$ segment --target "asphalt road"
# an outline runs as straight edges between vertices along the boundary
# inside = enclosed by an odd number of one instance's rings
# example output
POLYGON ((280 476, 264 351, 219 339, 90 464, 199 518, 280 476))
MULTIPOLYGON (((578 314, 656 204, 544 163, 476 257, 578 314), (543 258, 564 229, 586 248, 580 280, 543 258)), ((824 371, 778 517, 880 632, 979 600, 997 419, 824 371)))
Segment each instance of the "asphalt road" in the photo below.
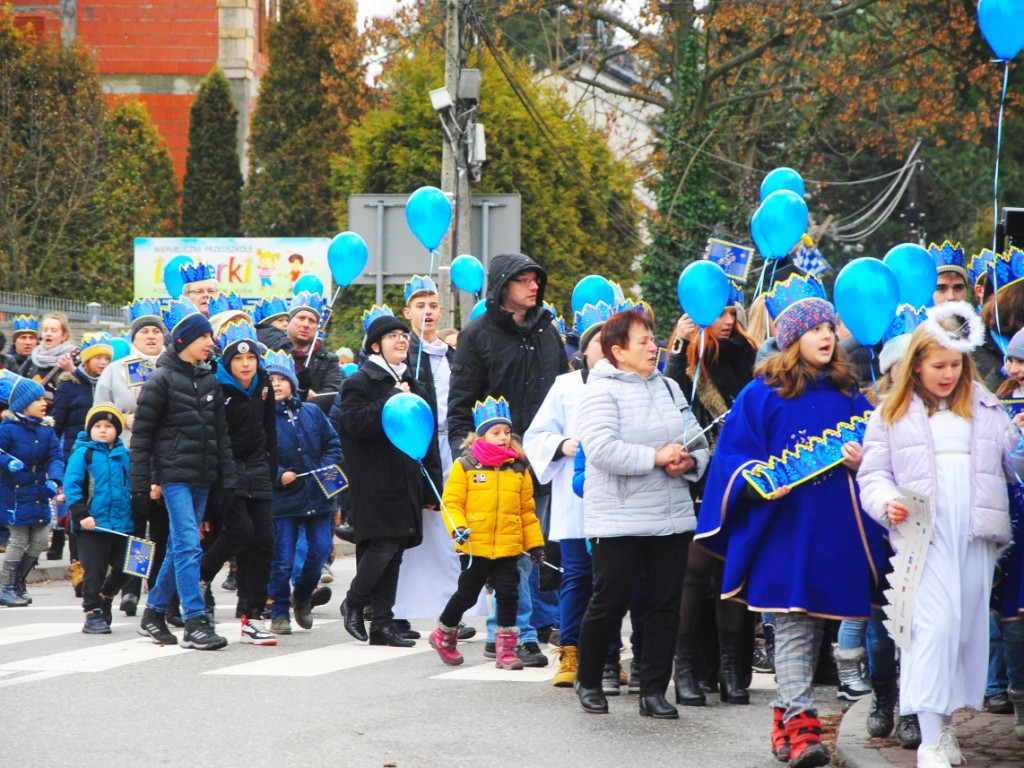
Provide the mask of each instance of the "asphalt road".
MULTIPOLYGON (((554 667, 501 672, 482 656, 484 635, 460 644, 467 661, 462 667, 445 667, 423 639, 409 650, 371 647, 351 639, 339 621, 339 596, 354 571, 353 557, 335 561, 335 599, 315 612, 315 628, 279 638, 276 648, 238 645, 238 623, 228 617, 234 600, 215 580, 220 608, 217 629, 232 641, 222 651, 202 652, 157 646, 136 634, 137 621, 116 612, 111 636, 81 635, 82 612, 68 581, 32 585, 33 606, 0 609, 0 766, 134 766, 335 766, 417 768, 422 767, 671 765, 677 768, 778 768, 768 745, 774 683, 769 675, 755 675, 751 706, 729 706, 711 700, 706 708, 682 708, 679 721, 656 721, 638 716, 636 696, 612 697, 607 717, 583 713, 570 690, 550 685, 554 667)), ((817 691, 822 716, 840 712, 833 688, 817 691)), ((412 623, 424 633, 432 624, 426 619, 412 623)), ((483 630, 483 618, 468 620, 483 630)))

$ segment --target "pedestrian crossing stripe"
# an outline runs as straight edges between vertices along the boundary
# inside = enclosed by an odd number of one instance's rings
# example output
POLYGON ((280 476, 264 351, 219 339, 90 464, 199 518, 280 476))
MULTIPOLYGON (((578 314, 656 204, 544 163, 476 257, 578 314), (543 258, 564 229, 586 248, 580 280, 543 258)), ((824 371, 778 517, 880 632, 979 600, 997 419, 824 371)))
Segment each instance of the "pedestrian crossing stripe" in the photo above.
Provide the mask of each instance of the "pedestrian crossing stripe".
POLYGON ((37 623, 21 625, 0 629, 0 646, 8 645, 21 642, 27 642, 70 634, 80 633, 82 626, 81 622, 74 623, 37 623))

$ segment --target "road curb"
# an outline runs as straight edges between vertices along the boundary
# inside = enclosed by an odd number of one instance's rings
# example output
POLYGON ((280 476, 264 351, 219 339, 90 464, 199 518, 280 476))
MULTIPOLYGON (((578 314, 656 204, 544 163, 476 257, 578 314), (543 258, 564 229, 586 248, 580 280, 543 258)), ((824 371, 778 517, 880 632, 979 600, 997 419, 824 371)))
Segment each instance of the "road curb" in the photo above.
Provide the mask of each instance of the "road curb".
POLYGON ((866 722, 871 703, 872 696, 865 696, 848 708, 841 721, 837 737, 835 753, 837 757, 847 763, 850 768, 892 768, 892 763, 882 755, 877 748, 869 746, 872 737, 868 734, 866 722))

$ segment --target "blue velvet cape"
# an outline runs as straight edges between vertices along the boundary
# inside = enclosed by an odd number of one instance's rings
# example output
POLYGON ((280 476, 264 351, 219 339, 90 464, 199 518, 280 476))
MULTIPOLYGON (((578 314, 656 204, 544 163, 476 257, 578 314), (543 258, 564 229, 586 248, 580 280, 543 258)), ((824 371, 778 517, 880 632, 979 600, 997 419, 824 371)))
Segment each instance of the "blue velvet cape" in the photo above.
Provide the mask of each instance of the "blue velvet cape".
POLYGON ((829 618, 868 618, 873 587, 882 572, 884 554, 883 529, 860 510, 854 474, 841 465, 798 485, 780 500, 763 500, 740 474, 754 464, 793 449, 797 443, 864 412, 872 407, 859 392, 847 396, 822 379, 810 381, 804 394, 794 399, 783 399, 759 377, 741 391, 725 421, 709 470, 696 535, 699 544, 725 560, 722 596, 746 602, 752 610, 778 612, 798 611, 829 618))

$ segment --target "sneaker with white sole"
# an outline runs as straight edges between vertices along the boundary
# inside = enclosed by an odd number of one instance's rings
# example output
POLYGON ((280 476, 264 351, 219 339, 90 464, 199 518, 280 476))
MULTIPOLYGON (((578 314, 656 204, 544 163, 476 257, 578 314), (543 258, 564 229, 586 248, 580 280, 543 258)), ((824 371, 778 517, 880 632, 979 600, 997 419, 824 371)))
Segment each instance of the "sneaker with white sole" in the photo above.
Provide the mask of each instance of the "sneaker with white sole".
POLYGON ((262 646, 272 646, 277 645, 277 641, 273 634, 269 633, 261 621, 250 621, 248 617, 243 615, 241 622, 241 635, 240 642, 244 644, 250 644, 262 646))
POLYGON ((920 746, 917 750, 917 760, 916 764, 917 768, 950 768, 951 764, 943 748, 937 744, 932 746, 920 746))
POLYGON ((333 582, 334 578, 331 568, 330 564, 323 564, 321 574, 320 583, 324 584, 328 584, 333 582))
POLYGON ((936 746, 943 750, 951 766, 957 766, 965 764, 965 760, 960 749, 956 738, 954 729, 949 725, 944 725, 941 729, 938 737, 936 741, 936 746))

